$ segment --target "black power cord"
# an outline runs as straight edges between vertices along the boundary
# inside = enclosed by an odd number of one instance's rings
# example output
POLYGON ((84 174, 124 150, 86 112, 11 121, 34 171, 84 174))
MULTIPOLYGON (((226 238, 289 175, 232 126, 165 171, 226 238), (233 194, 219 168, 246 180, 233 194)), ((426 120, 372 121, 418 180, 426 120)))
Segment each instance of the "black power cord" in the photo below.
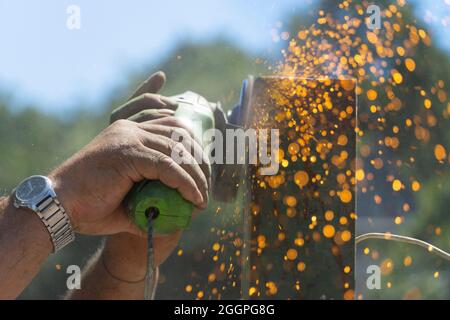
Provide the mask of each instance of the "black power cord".
POLYGON ((147 267, 145 280, 144 299, 147 300, 154 300, 156 289, 157 275, 158 271, 155 265, 154 253, 153 238, 153 221, 159 213, 158 209, 154 207, 147 209, 146 214, 148 219, 147 240, 147 267))

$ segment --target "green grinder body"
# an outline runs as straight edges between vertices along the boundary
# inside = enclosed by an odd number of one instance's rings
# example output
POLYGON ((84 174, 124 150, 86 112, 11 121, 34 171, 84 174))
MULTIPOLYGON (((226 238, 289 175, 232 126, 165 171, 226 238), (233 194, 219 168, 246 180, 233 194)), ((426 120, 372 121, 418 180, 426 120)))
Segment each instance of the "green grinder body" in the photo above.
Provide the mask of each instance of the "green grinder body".
MULTIPOLYGON (((153 229, 155 234, 169 234, 181 229, 185 229, 189 226, 194 206, 191 202, 185 200, 177 190, 169 187, 157 180, 146 180, 135 184, 126 197, 125 201, 128 211, 129 216, 138 227, 146 233, 148 229, 148 219, 151 214, 153 221, 153 229)), ((199 140, 205 148, 206 141, 203 140, 203 134, 206 130, 214 128, 214 116, 209 102, 201 96, 193 92, 188 91, 180 95, 171 97, 177 101, 178 105, 174 116, 182 121, 189 128, 193 130, 198 142, 199 140)))

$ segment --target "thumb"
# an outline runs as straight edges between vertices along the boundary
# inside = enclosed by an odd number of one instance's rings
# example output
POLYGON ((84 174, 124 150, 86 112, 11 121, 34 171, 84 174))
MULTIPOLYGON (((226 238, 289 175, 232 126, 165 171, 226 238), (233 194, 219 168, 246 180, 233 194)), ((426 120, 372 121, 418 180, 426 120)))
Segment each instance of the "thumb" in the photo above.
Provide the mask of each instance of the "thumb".
POLYGON ((164 85, 166 80, 165 72, 159 71, 155 73, 154 73, 146 80, 139 86, 129 99, 130 100, 145 93, 156 93, 160 91, 164 85))

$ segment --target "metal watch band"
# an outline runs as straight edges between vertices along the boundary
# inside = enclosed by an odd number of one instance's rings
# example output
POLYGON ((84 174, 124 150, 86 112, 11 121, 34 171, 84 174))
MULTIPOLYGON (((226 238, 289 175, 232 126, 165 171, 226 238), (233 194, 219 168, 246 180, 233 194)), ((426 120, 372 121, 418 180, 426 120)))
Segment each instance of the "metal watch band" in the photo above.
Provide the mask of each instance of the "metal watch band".
POLYGON ((46 227, 50 234, 54 247, 54 252, 57 252, 75 239, 75 236, 71 225, 70 220, 65 210, 57 198, 56 198, 49 195, 38 203, 36 207, 37 208, 36 212, 46 227))

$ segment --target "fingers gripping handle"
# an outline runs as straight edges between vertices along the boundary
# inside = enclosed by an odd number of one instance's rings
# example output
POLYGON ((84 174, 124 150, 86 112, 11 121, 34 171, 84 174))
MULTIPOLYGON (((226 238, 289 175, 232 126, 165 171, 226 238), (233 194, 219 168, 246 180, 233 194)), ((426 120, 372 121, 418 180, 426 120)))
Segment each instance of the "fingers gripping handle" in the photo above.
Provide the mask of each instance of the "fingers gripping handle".
MULTIPOLYGON (((156 234, 168 234, 180 229, 184 229, 188 227, 194 207, 194 205, 183 198, 178 191, 167 186, 158 181, 144 181, 134 185, 127 197, 126 202, 128 207, 128 211, 132 219, 143 231, 147 232, 149 212, 153 214, 153 226, 156 234)), ((202 141, 204 147, 203 132, 215 127, 215 123, 212 105, 203 97, 193 92, 188 91, 180 95, 171 97, 176 102, 178 107, 175 112, 175 116, 192 129, 198 141, 202 141)))

